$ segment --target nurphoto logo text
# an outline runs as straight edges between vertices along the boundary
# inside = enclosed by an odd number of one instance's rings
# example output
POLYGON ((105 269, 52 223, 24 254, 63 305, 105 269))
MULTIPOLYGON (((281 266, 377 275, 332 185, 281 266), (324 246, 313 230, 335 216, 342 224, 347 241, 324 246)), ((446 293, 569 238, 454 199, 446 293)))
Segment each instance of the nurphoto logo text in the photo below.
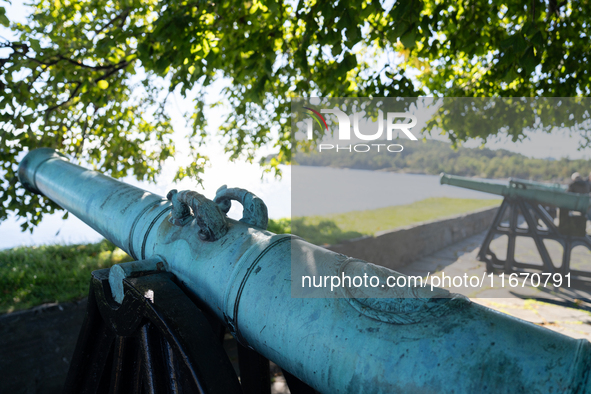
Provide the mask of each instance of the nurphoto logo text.
MULTIPOLYGON (((309 111, 311 118, 304 120, 307 128, 307 140, 313 139, 313 123, 312 119, 314 119, 321 129, 325 129, 329 131, 328 126, 323 114, 331 114, 336 116, 338 124, 338 140, 344 142, 351 141, 351 123, 349 115, 336 107, 332 109, 321 109, 320 112, 308 107, 303 107, 309 111)), ((411 140, 418 140, 409 129, 417 125, 417 118, 413 114, 398 112, 388 112, 385 118, 386 128, 386 141, 391 141, 402 133, 411 140), (407 123, 398 123, 397 120, 407 121, 411 121, 407 123)), ((337 144, 319 144, 318 148, 319 152, 329 150, 355 152, 368 152, 373 150, 393 152, 402 152, 403 146, 399 144, 358 144, 345 146, 341 146, 337 144)), ((382 111, 378 111, 379 113, 377 119, 378 126, 376 131, 369 134, 362 133, 360 126, 360 120, 362 116, 363 112, 357 112, 353 113, 353 133, 356 138, 363 141, 374 141, 382 139, 384 132, 384 117, 382 111)))

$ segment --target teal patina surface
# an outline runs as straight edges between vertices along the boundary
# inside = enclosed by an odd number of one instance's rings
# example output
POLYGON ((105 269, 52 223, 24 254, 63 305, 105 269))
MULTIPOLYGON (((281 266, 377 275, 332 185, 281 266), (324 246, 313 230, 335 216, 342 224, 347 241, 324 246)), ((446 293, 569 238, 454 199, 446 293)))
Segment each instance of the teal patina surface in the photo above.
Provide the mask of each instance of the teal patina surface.
MULTIPOLYGON (((252 348, 323 393, 590 393, 591 347, 589 341, 573 339, 470 302, 464 297, 451 295, 444 290, 408 287, 392 298, 371 298, 353 288, 344 290, 338 298, 326 288, 314 289, 316 298, 292 296, 292 270, 301 264, 323 275, 369 272, 380 277, 402 274, 326 250, 289 235, 276 235, 265 230, 266 211, 256 197, 239 189, 219 189, 215 204, 198 193, 172 191, 167 199, 72 164, 51 149, 39 149, 29 153, 20 164, 19 177, 24 186, 51 199, 78 217, 101 234, 151 269, 163 269, 174 274, 220 318, 224 320, 241 343, 252 348), (237 200, 247 206, 242 222, 226 218, 229 200, 237 200)), ((120 278, 143 264, 124 266, 117 270, 120 278)))
POLYGON ((470 178, 445 174, 441 174, 440 183, 493 194, 500 195, 511 198, 518 198, 535 201, 544 204, 548 204, 575 211, 586 212, 591 208, 591 199, 589 194, 580 194, 567 192, 564 187, 558 184, 545 183, 516 179, 511 179, 507 185, 477 180, 470 178))

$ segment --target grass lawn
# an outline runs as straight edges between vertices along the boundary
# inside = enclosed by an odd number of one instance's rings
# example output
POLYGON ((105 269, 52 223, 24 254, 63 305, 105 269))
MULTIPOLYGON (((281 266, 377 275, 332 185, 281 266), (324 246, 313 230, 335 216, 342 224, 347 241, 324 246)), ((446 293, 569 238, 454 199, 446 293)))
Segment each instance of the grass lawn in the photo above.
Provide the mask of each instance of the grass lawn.
POLYGON ((292 232, 308 241, 318 245, 335 244, 345 240, 368 235, 373 235, 378 232, 397 228, 417 223, 469 212, 488 207, 499 206, 502 200, 498 199, 489 200, 446 198, 430 198, 406 205, 395 206, 372 210, 351 212, 339 214, 293 218, 291 225, 292 232))
MULTIPOLYGON (((34 247, 22 247, 0 251, 0 314, 28 308, 48 302, 64 302, 78 300, 87 295, 90 281, 90 273, 95 270, 109 267, 114 264, 133 260, 127 254, 104 239, 101 243, 81 245, 53 245, 34 247)), ((500 204, 500 200, 485 200, 438 198, 431 198, 411 204, 366 211, 357 211, 338 215, 303 217, 291 219, 270 220, 269 230, 276 233, 294 233, 315 244, 334 244, 344 240, 429 220, 450 216, 500 204)))
POLYGON ((77 245, 51 245, 35 247, 21 247, 0 251, 0 313, 4 313, 27 308, 50 302, 63 302, 81 299, 87 295, 90 282, 90 273, 95 270, 109 267, 117 263, 133 260, 128 255, 107 240, 95 244, 77 245))

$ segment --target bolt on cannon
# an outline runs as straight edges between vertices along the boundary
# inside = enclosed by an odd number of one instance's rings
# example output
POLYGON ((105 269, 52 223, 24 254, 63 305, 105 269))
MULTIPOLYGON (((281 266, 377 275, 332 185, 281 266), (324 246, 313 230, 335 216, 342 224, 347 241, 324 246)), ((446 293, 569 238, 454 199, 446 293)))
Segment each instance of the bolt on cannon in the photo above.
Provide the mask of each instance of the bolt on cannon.
POLYGON ((294 289, 292 283, 301 283, 301 274, 311 271, 319 275, 397 277, 400 273, 318 247, 292 235, 277 235, 265 230, 268 218, 263 201, 242 189, 221 188, 213 201, 193 191, 170 191, 167 199, 73 164, 50 148, 30 151, 20 164, 19 177, 23 186, 58 203, 137 260, 93 273, 86 318, 71 365, 65 393, 140 392, 187 392, 216 393, 269 392, 269 379, 264 377, 264 360, 271 360, 284 370, 292 393, 318 391, 324 393, 378 393, 445 392, 467 393, 530 392, 591 393, 591 344, 585 340, 576 340, 476 304, 465 297, 437 288, 432 289, 409 285, 402 288, 369 289, 341 286, 338 296, 328 288, 294 289), (219 342, 219 327, 228 328, 244 349, 240 383, 219 342), (239 222, 226 217, 232 199, 244 205, 244 216, 239 222))

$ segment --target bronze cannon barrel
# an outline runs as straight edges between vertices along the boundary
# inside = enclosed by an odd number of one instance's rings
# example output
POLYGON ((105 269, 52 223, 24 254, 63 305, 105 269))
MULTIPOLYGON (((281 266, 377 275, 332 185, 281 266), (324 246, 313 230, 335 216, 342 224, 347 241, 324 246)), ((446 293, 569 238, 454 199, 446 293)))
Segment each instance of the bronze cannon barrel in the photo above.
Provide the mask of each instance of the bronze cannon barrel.
POLYGON ((535 182, 515 179, 510 181, 509 185, 502 184, 477 180, 466 177, 451 175, 442 173, 440 179, 440 183, 503 196, 508 197, 522 198, 528 200, 535 201, 540 203, 552 205, 576 211, 587 212, 591 206, 591 197, 587 194, 580 194, 567 192, 558 185, 552 184, 543 184, 535 182))
POLYGON ((445 290, 414 285, 378 291, 379 299, 354 284, 341 287, 337 293, 328 287, 305 287, 303 273, 312 272, 320 276, 377 276, 380 280, 403 275, 388 269, 332 252, 290 235, 276 235, 258 227, 256 210, 250 212, 251 218, 235 221, 219 214, 214 203, 193 192, 171 193, 167 199, 72 164, 52 150, 40 149, 31 152, 24 158, 19 169, 20 181, 30 190, 45 195, 78 217, 138 260, 156 258, 223 321, 241 343, 253 349, 323 393, 427 393, 444 392, 467 393, 590 393, 591 347, 589 341, 570 338, 479 305, 462 296, 451 294, 445 290))

